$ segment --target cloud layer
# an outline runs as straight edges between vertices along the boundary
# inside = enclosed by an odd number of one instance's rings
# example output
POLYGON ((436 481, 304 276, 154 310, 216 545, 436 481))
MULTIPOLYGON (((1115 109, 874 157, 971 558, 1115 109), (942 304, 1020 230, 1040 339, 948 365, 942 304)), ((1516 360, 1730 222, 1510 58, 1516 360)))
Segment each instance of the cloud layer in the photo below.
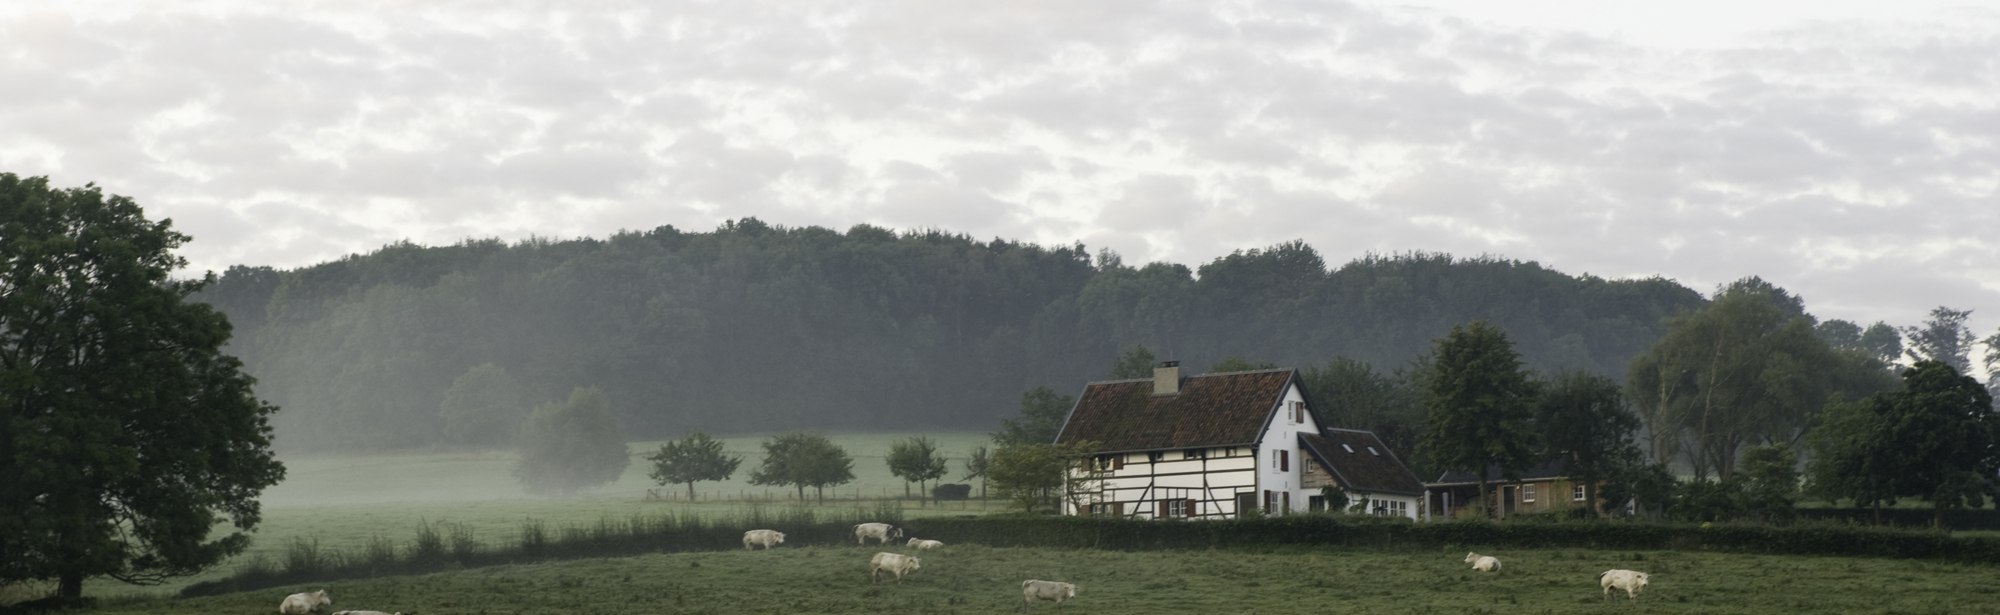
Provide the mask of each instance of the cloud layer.
POLYGON ((1913 325, 1931 305, 1978 308, 1982 334, 2000 322, 2000 17, 1973 13, 1951 23, 1884 25, 1818 22, 1721 49, 1654 49, 1589 35, 1466 22, 1447 13, 1334 3, 1086 2, 599 2, 575 3, 346 3, 0 13, 0 169, 129 194, 197 238, 185 251, 199 269, 245 263, 297 266, 403 239, 439 244, 470 236, 573 236, 671 224, 697 230, 750 214, 786 226, 876 224, 1115 248, 1131 260, 1198 262, 1238 249, 1303 238, 1336 262, 1365 253, 1423 249, 1539 260, 1561 270, 1610 276, 1665 275, 1702 288, 1754 273, 1801 293, 1821 315, 1913 325))

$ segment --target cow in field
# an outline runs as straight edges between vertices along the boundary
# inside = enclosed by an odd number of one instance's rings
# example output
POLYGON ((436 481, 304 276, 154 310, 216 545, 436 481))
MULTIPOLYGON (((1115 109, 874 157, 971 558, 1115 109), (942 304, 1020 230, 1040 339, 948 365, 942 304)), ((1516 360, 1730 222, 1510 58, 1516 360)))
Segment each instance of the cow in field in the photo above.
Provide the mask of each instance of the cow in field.
POLYGON ((314 612, 322 606, 330 606, 331 600, 326 590, 322 589, 311 593, 299 593, 290 595, 283 599, 279 608, 280 615, 304 615, 314 612))
POLYGON ((1473 564, 1473 569, 1477 571, 1492 572, 1498 571, 1501 567, 1500 561, 1496 558, 1489 556, 1482 556, 1473 552, 1469 552, 1464 561, 1473 564))
POLYGON ((1049 600, 1054 601, 1060 609, 1064 601, 1076 597, 1077 586, 1070 583, 1036 580, 1027 580, 1022 583, 1022 588, 1024 599, 1023 610, 1031 608, 1036 600, 1049 600))
POLYGON ((1642 592, 1649 582, 1649 573, 1618 569, 1612 569, 1599 574, 1603 596, 1608 599, 1609 591, 1614 588, 1622 589, 1628 592, 1628 599, 1636 599, 1636 594, 1642 592))
POLYGON ((867 539, 872 538, 877 539, 881 545, 893 540, 900 540, 905 536, 901 529, 887 523, 862 523, 854 526, 854 534, 857 539, 858 544, 865 545, 867 539))
POLYGON ((944 543, 936 540, 930 540, 915 538, 911 538, 907 544, 918 549, 925 549, 938 548, 944 546, 944 543))
POLYGON ((878 552, 871 560, 870 566, 871 582, 879 582, 879 572, 887 570, 894 573, 899 584, 904 575, 920 568, 920 560, 915 557, 892 553, 878 552))
POLYGON ((782 544, 785 539, 785 534, 773 530, 763 529, 746 531, 742 540, 746 550, 751 550, 754 545, 760 545, 767 550, 778 544, 782 544))

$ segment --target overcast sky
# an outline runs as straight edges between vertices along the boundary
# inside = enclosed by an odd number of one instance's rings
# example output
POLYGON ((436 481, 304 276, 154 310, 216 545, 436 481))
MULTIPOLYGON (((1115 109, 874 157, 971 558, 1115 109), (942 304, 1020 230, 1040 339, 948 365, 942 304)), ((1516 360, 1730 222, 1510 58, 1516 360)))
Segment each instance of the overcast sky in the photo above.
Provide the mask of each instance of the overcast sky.
POLYGON ((196 239, 184 251, 198 271, 241 263, 297 267, 400 240, 439 245, 467 237, 595 236, 668 224, 698 232, 746 215, 787 226, 872 224, 1116 249, 1129 262, 1164 260, 1196 265, 1232 251, 1303 238, 1336 264, 1366 253, 1423 250, 1535 260, 1562 271, 1614 277, 1663 275, 1702 290, 1753 273, 1801 294, 1820 317, 1914 325, 1934 305, 1972 308, 1982 337, 2000 324, 2000 12, 1939 1, 1855 4, 1747 0, 1660 2, 1434 0, 1430 2, 673 2, 0 2, 0 169, 131 196, 196 239))

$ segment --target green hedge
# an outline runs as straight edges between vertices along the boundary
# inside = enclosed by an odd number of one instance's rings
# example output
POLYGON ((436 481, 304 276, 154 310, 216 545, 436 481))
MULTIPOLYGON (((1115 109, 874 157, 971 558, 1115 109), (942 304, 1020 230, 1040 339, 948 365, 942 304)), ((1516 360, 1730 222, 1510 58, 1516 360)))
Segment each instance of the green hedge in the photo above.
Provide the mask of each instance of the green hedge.
POLYGON ((2000 563, 2000 539, 1981 537, 1952 537, 1940 533, 1830 524, 1800 524, 1791 526, 1658 524, 1621 522, 1525 523, 1458 522, 1430 523, 1332 516, 1297 516, 1244 520, 1183 522, 1130 521, 1085 518, 923 519, 907 522, 909 534, 938 540, 1004 546, 1131 550, 1227 548, 1284 545, 1314 545, 1383 548, 1439 548, 1450 545, 1478 548, 1572 548, 1636 550, 1685 550, 1938 559, 1966 562, 2000 563))
MULTIPOLYGON (((1952 509, 1943 512, 1945 526, 1953 530, 2000 530, 2000 509, 1952 509)), ((1875 512, 1868 509, 1840 508, 1805 508, 1797 510, 1799 517, 1806 520, 1831 521, 1858 524, 1874 524, 1875 512)), ((1883 524, 1907 528, 1928 528, 1933 524, 1934 511, 1927 508, 1894 508, 1882 510, 1881 517, 1883 524)))

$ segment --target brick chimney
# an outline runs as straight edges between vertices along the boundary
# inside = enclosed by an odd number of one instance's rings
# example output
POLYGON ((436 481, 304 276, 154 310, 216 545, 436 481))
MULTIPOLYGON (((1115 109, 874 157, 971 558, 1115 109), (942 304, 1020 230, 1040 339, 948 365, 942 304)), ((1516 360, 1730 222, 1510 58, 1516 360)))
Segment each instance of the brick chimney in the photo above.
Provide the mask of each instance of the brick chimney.
POLYGON ((1180 387, 1180 373, 1178 361, 1166 361, 1159 364, 1154 370, 1153 395, 1177 395, 1180 387))

